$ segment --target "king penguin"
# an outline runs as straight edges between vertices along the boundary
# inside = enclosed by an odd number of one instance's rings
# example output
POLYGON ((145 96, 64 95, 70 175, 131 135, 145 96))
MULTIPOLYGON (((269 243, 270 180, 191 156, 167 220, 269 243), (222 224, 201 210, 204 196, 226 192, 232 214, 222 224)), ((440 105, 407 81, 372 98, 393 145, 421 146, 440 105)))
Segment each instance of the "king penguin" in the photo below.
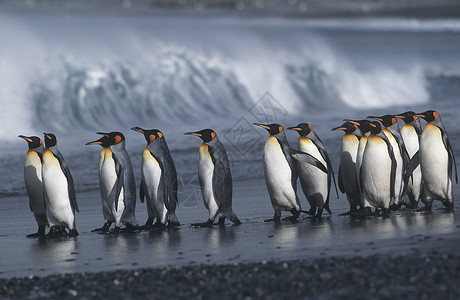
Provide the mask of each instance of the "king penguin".
MULTIPOLYGON (((425 204, 424 210, 431 211, 433 200, 441 200, 443 204, 449 211, 453 210, 454 205, 452 177, 453 169, 455 170, 455 179, 458 184, 457 168, 454 154, 448 136, 438 112, 429 110, 416 116, 423 118, 427 122, 423 130, 420 141, 420 147, 419 154, 414 154, 413 161, 419 161, 422 173, 423 183, 423 191, 422 200, 425 204)), ((419 164, 413 165, 412 160, 408 167, 409 174, 413 173, 414 167, 419 164)))
POLYGON ((109 132, 111 133, 98 132, 97 134, 103 135, 109 139, 109 146, 105 152, 105 157, 101 169, 101 175, 103 190, 103 194, 107 197, 106 201, 109 213, 108 217, 108 221, 115 222, 114 232, 118 232, 122 224, 126 226, 126 230, 131 231, 137 230, 138 226, 135 215, 136 195, 136 188, 134 174, 130 158, 125 148, 125 136, 120 132, 109 132))
POLYGON ((139 127, 133 127, 132 130, 143 134, 147 142, 147 146, 143 153, 141 168, 140 198, 142 203, 145 197, 147 200, 148 220, 144 226, 147 229, 152 228, 153 219, 157 220, 153 227, 165 228, 167 225, 176 227, 180 225, 175 212, 178 201, 177 193, 178 187, 177 174, 174 162, 172 158, 166 141, 162 132, 156 129, 145 130, 139 127))
POLYGON ((287 129, 297 131, 299 135, 298 146, 298 150, 311 155, 320 161, 323 165, 327 166, 327 173, 308 163, 298 162, 299 171, 299 175, 302 189, 311 207, 308 213, 311 215, 315 215, 316 209, 318 209, 316 217, 321 217, 324 207, 331 215, 332 213, 329 206, 331 183, 334 182, 336 193, 338 199, 338 194, 331 162, 328 154, 324 145, 319 137, 312 128, 310 124, 305 123, 301 123, 296 126, 287 128, 287 129))
POLYGON ((203 142, 199 149, 199 165, 198 172, 200 185, 205 206, 209 211, 209 219, 205 222, 192 224, 193 226, 208 227, 212 226, 215 219, 219 216, 219 225, 223 226, 226 218, 230 219, 234 224, 239 225, 241 222, 232 210, 232 179, 229 161, 227 155, 224 145, 220 141, 215 132, 211 129, 204 129, 196 132, 188 132, 184 135, 192 135, 200 137, 203 142))
POLYGON ((28 237, 39 237, 45 235, 45 229, 48 225, 43 188, 42 175, 42 164, 41 160, 44 150, 43 142, 38 136, 31 136, 29 137, 21 135, 19 137, 25 140, 28 144, 29 149, 25 158, 24 171, 24 179, 27 192, 29 199, 29 205, 32 212, 38 225, 38 233, 26 235, 28 237))
MULTIPOLYGON (((364 153, 365 147, 367 143, 368 138, 366 134, 370 132, 370 128, 371 128, 369 120, 349 120, 347 119, 343 121, 347 121, 353 124, 356 124, 361 133, 361 137, 360 135, 359 140, 357 155, 356 160, 356 175, 358 179, 359 179, 359 173, 361 169, 362 162, 362 158, 364 153)), ((361 207, 363 207, 362 196, 362 191, 361 189, 359 180, 358 181, 358 185, 361 195, 361 199, 360 203, 361 207)))
POLYGON ((401 197, 403 193, 404 189, 403 174, 409 160, 409 156, 406 149, 403 139, 401 135, 399 125, 395 116, 391 115, 386 115, 382 116, 368 116, 368 118, 374 119, 380 121, 384 127, 383 131, 386 136, 390 142, 393 148, 393 152, 396 160, 396 170, 394 198, 394 204, 390 207, 394 210, 399 209, 402 205, 401 197))
POLYGON ((364 214, 370 214, 371 207, 375 207, 377 213, 378 209, 383 209, 383 216, 389 216, 389 207, 391 199, 394 195, 395 189, 394 184, 396 173, 396 161, 391 143, 387 137, 383 132, 383 127, 379 122, 375 121, 370 123, 371 131, 364 151, 361 169, 359 176, 360 184, 363 194, 364 210, 364 214))
MULTIPOLYGON (((275 212, 273 219, 269 219, 264 221, 272 221, 279 223, 281 219, 281 211, 287 211, 291 212, 293 216, 287 219, 294 221, 298 218, 301 212, 301 206, 297 194, 297 186, 298 170, 297 163, 293 155, 297 153, 290 148, 286 138, 284 128, 278 124, 264 124, 254 123, 254 125, 261 127, 267 130, 269 134, 264 146, 264 169, 265 179, 271 202, 275 212)), ((311 159, 315 162, 307 161, 303 161, 306 162, 321 165, 324 172, 327 173, 327 169, 316 159, 310 155, 304 154, 305 159, 311 159)), ((302 162, 302 157, 298 155, 297 160, 302 162)), ((303 154, 300 151, 296 154, 303 154)))
POLYGON ((50 133, 44 133, 44 137, 46 148, 44 151, 42 159, 42 171, 43 185, 45 197, 46 213, 50 228, 49 237, 66 236, 64 235, 75 236, 79 235, 75 224, 75 211, 79 212, 73 180, 71 173, 62 155, 57 148, 57 140, 55 135, 50 133), (69 233, 65 232, 65 228, 69 228, 69 233))
POLYGON ((356 162, 360 137, 361 133, 357 125, 347 121, 340 126, 332 129, 333 130, 343 130, 344 134, 342 138, 340 158, 340 163, 338 173, 338 184, 341 192, 346 194, 350 206, 350 210, 347 214, 358 212, 358 207, 360 204, 360 193, 356 171, 356 162))
POLYGON ((100 152, 99 167, 99 178, 101 193, 102 208, 103 214, 105 221, 104 225, 100 228, 97 228, 91 231, 94 232, 109 232, 110 227, 114 220, 109 206, 108 196, 107 191, 104 185, 105 180, 106 182, 105 173, 103 176, 103 170, 104 162, 106 158, 106 153, 110 158, 111 154, 109 149, 110 143, 108 136, 102 136, 101 138, 95 141, 86 143, 86 145, 90 145, 94 144, 103 146, 100 152))
MULTIPOLYGON (((409 161, 419 150, 419 143, 422 131, 420 120, 413 111, 407 111, 407 112, 394 116, 403 120, 405 124, 401 127, 401 135, 404 141, 405 146, 409 157, 409 161)), ((422 175, 420 166, 416 166, 418 167, 414 170, 410 179, 406 184, 406 192, 412 207, 412 208, 416 208, 420 199, 423 188, 422 185, 422 175)))

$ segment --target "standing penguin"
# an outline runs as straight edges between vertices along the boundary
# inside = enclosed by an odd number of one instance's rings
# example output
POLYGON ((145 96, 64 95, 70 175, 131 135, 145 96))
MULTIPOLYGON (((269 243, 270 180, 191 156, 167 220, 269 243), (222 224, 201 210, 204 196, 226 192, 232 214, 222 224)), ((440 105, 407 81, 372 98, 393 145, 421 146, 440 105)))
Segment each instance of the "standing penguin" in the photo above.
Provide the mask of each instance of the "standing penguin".
POLYGON ((42 164, 41 160, 44 150, 43 142, 39 137, 33 136, 28 137, 21 135, 18 136, 26 141, 27 141, 29 149, 26 156, 24 167, 24 179, 27 192, 29 199, 29 205, 31 210, 34 214, 38 227, 38 233, 26 235, 28 237, 39 237, 45 235, 45 229, 48 224, 46 213, 45 202, 43 190, 42 173, 42 164))
POLYGON ((175 213, 176 205, 178 205, 178 199, 177 195, 178 185, 176 169, 167 144, 163 134, 157 129, 146 130, 139 127, 133 127, 132 130, 143 134, 147 142, 147 146, 143 153, 141 168, 141 172, 142 178, 140 186, 140 198, 142 203, 144 200, 144 196, 147 200, 148 219, 145 225, 146 228, 151 228, 154 220, 156 217, 156 222, 153 227, 180 226, 180 224, 175 213))
POLYGON ((394 199, 394 205, 392 205, 392 209, 396 210, 400 208, 403 202, 400 199, 404 190, 403 174, 409 160, 409 156, 405 147, 403 139, 401 135, 399 125, 395 116, 391 115, 385 115, 380 117, 374 116, 368 116, 368 117, 379 121, 383 124, 384 128, 383 132, 387 137, 391 144, 393 148, 393 152, 397 163, 396 168, 395 186, 394 199))
POLYGON ((291 212, 293 216, 288 218, 295 221, 299 216, 301 212, 301 206, 296 192, 297 188, 297 182, 298 172, 297 163, 292 155, 299 154, 297 160, 317 165, 321 165, 324 172, 327 173, 327 169, 316 159, 310 155, 300 152, 296 152, 291 149, 286 138, 284 128, 278 124, 269 124, 269 125, 254 123, 254 125, 264 128, 270 133, 265 143, 264 150, 264 169, 265 179, 271 202, 275 212, 273 218, 265 221, 280 222, 281 216, 281 211, 287 211, 291 212))
MULTIPOLYGON (((359 140, 357 155, 356 160, 356 175, 358 179, 359 179, 359 173, 361 169, 362 162, 362 158, 364 153, 365 147, 367 143, 368 137, 365 135, 370 132, 370 128, 371 128, 369 120, 361 120, 357 121, 353 120, 343 120, 357 125, 361 133, 361 137, 360 135, 359 140)), ((361 194, 362 199, 362 193, 359 180, 358 181, 358 186, 361 194)), ((360 203, 360 204, 363 208, 363 203, 361 199, 360 203)))
POLYGON ((46 148, 44 151, 42 159, 42 171, 43 185, 45 197, 46 213, 50 229, 48 236, 52 237, 69 235, 70 236, 78 236, 75 223, 75 211, 79 212, 74 186, 73 179, 69 169, 62 155, 57 148, 57 140, 54 134, 48 133, 44 133, 44 137, 46 148), (69 233, 65 232, 65 228, 69 228, 69 233))
POLYGON ((103 168, 104 162, 106 158, 106 154, 111 157, 111 153, 109 149, 110 143, 108 136, 102 136, 101 138, 95 141, 86 143, 86 145, 96 144, 103 146, 100 152, 99 167, 99 179, 101 191, 102 208, 103 214, 105 221, 104 225, 100 228, 97 228, 91 231, 94 232, 109 232, 110 227, 114 220, 109 205, 108 196, 107 191, 104 185, 106 179, 103 174, 103 168))
POLYGON ((317 208, 319 209, 315 217, 321 217, 323 209, 324 207, 331 215, 332 213, 329 206, 331 183, 333 180, 338 199, 338 194, 331 162, 327 152, 321 140, 312 128, 310 124, 305 123, 301 123, 296 126, 287 128, 287 129, 297 131, 300 136, 298 142, 298 147, 299 151, 310 154, 317 159, 324 165, 327 166, 327 173, 308 163, 300 162, 298 163, 299 169, 299 175, 302 189, 311 207, 308 213, 314 216, 317 208))
MULTIPOLYGON (((420 120, 413 111, 410 111, 394 116, 403 120, 405 124, 401 129, 401 135, 404 141, 405 146, 409 157, 409 161, 419 150, 419 142, 422 132, 420 120)), ((407 195, 411 204, 413 208, 417 207, 423 189, 422 186, 422 175, 420 166, 416 166, 418 167, 413 171, 411 179, 406 183, 406 189, 407 195)))
POLYGON ((235 224, 239 225, 241 222, 232 210, 232 179, 229 161, 227 155, 224 145, 221 143, 216 134, 212 129, 205 129, 195 132, 188 132, 184 135, 192 135, 200 137, 203 141, 199 149, 199 167, 198 171, 200 185, 205 206, 209 211, 209 219, 203 223, 191 224, 194 226, 208 227, 212 226, 215 219, 219 216, 219 224, 224 226, 225 218, 229 219, 235 224))
POLYGON ((396 161, 391 143, 383 132, 383 127, 379 122, 375 121, 370 123, 371 129, 371 133, 368 139, 364 153, 360 174, 360 186, 362 187, 364 204, 364 214, 370 214, 372 207, 376 207, 376 213, 378 209, 383 209, 383 216, 389 216, 389 206, 391 199, 394 195, 395 191, 394 184, 396 173, 396 161))
POLYGON ((347 121, 340 126, 332 129, 331 131, 336 130, 343 130, 344 134, 342 138, 340 158, 340 163, 338 173, 338 183, 340 191, 346 194, 350 207, 350 211, 345 214, 353 213, 357 211, 360 204, 360 193, 356 171, 356 162, 360 137, 361 133, 357 125, 347 121))
MULTIPOLYGON (((431 211, 433 200, 441 200, 448 210, 453 210, 454 206, 452 176, 453 168, 455 171, 455 180, 458 185, 457 168, 453 151, 448 137, 440 116, 437 111, 429 110, 416 116, 423 118, 427 122, 423 130, 420 141, 420 147, 419 154, 414 155, 413 160, 419 161, 422 173, 423 183, 423 196, 422 200, 425 204, 424 210, 431 211)), ((408 168, 409 170, 409 176, 413 172, 414 168, 411 161, 408 168)))
POLYGON ((130 158, 125 148, 125 136, 120 132, 112 132, 108 133, 98 132, 97 134, 103 135, 109 139, 109 146, 105 152, 105 157, 101 167, 102 193, 107 196, 106 203, 108 207, 108 221, 115 222, 114 232, 119 232, 122 223, 128 231, 132 231, 138 228, 138 226, 135 215, 136 195, 136 189, 134 175, 130 158))

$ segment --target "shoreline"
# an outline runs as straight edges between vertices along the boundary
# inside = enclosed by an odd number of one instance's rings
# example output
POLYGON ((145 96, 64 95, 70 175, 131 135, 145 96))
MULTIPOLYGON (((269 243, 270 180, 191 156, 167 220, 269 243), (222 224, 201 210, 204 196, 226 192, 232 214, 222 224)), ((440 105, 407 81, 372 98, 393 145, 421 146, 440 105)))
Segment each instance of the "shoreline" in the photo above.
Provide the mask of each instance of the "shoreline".
POLYGON ((457 283, 460 266, 460 256, 435 253, 397 256, 385 255, 375 255, 368 257, 306 259, 287 261, 266 261, 255 263, 221 264, 217 265, 173 266, 163 268, 151 268, 91 273, 79 273, 38 277, 34 276, 8 279, 0 279, 0 296, 10 299, 38 299, 54 297, 62 299, 80 298, 84 299, 134 298, 150 298, 154 295, 161 295, 162 298, 187 299, 191 297, 198 299, 275 299, 312 298, 331 299, 339 297, 346 298, 350 297, 361 299, 372 297, 389 299, 393 297, 413 299, 424 299, 435 298, 452 299, 460 296, 460 287, 457 283))

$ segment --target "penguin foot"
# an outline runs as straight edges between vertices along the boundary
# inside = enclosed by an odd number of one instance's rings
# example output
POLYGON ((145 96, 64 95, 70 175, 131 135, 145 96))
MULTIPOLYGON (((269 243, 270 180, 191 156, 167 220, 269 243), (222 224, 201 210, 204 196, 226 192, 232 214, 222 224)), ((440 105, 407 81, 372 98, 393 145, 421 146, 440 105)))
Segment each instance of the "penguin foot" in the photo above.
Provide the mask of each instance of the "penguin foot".
POLYGON ((289 216, 284 218, 281 220, 286 221, 290 221, 294 223, 297 222, 298 217, 296 216, 289 216))
POLYGON ((126 222, 125 227, 123 230, 124 232, 133 233, 139 231, 141 231, 140 226, 136 224, 133 224, 127 223, 126 222))
POLYGON ((218 223, 219 227, 225 227, 225 217, 221 217, 221 219, 220 217, 218 223))
POLYGON ((340 214, 338 215, 341 216, 353 215, 355 212, 349 211, 348 212, 340 214))
POLYGON ((311 207, 310 210, 307 211, 303 210, 299 211, 305 214, 311 215, 315 215, 316 209, 316 207, 311 207))
POLYGON ((149 231, 162 231, 166 230, 167 227, 166 224, 162 224, 161 222, 156 222, 154 226, 153 225, 149 231), (158 223, 160 224, 157 224, 158 223))
POLYGON ((358 218, 363 218, 372 216, 373 214, 371 207, 366 207, 355 213, 352 213, 350 214, 358 218))
POLYGON ((33 238, 44 237, 45 235, 45 226, 39 226, 37 233, 31 234, 26 235, 27 238, 33 238))
POLYGON ((453 212, 454 210, 454 203, 449 203, 445 205, 446 207, 446 211, 449 212, 453 212))
POLYGON ((391 210, 389 208, 386 208, 382 209, 382 216, 383 218, 387 218, 390 217, 391 210))
POLYGON ((101 228, 97 228, 92 230, 91 232, 101 232, 105 233, 109 232, 110 226, 111 226, 112 222, 107 221, 101 228))
POLYGON ((201 223, 195 223, 191 224, 191 226, 196 227, 212 227, 213 225, 213 220, 209 219, 208 220, 208 221, 201 223))
POLYGON ((401 209, 402 205, 402 203, 395 204, 395 203, 391 205, 390 208, 392 211, 397 211, 401 209))
POLYGON ((75 229, 71 229, 73 230, 69 230, 68 236, 71 237, 75 237, 79 235, 78 231, 75 229))
POLYGON ((64 227, 60 226, 51 226, 50 230, 47 235, 46 233, 46 238, 55 238, 64 237, 68 236, 68 234, 64 227))
POLYGON ((168 227, 172 228, 173 227, 179 227, 181 226, 180 222, 176 220, 177 221, 169 221, 168 223, 168 227))
POLYGON ((279 211, 275 211, 274 217, 271 219, 267 219, 263 221, 266 222, 272 222, 277 223, 277 224, 281 222, 281 212, 279 211))

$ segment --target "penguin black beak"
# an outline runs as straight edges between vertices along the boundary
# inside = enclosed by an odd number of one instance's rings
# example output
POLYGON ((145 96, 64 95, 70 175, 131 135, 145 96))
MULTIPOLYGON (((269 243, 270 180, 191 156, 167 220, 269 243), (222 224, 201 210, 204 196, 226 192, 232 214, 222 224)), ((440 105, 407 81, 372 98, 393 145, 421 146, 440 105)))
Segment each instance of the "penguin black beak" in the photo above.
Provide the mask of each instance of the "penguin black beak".
POLYGON ((361 124, 359 122, 350 120, 348 122, 355 125, 360 126, 361 124))
POLYGON ((332 128, 331 131, 338 130, 346 130, 348 129, 342 126, 337 126, 339 127, 332 128))
POLYGON ((270 130, 270 127, 267 125, 259 123, 254 123, 252 124, 263 128, 267 130, 270 130))
POLYGON ((97 141, 88 142, 84 145, 90 145, 97 144, 95 145, 100 145, 103 143, 99 140, 95 140, 97 141))
POLYGON ((23 139, 27 141, 28 142, 32 142, 32 140, 28 137, 21 135, 18 136, 18 137, 23 139))
POLYGON ((416 117, 425 118, 425 115, 423 114, 417 114, 415 115, 416 117))
POLYGON ((194 135, 195 136, 202 137, 202 135, 198 133, 194 132, 187 132, 183 134, 186 135, 194 135))
POLYGON ((95 133, 101 135, 102 135, 106 137, 109 137, 109 133, 99 132, 95 133))
POLYGON ((50 139, 52 138, 48 135, 51 133, 43 133, 45 137, 45 138, 50 139))
POLYGON ((145 130, 141 128, 136 126, 137 127, 132 127, 131 130, 144 134, 144 132, 145 130))
POLYGON ((301 131, 302 129, 298 127, 289 127, 286 129, 290 130, 301 131))
POLYGON ((384 120, 380 117, 372 116, 367 116, 367 118, 374 119, 379 121, 383 121, 384 120))

